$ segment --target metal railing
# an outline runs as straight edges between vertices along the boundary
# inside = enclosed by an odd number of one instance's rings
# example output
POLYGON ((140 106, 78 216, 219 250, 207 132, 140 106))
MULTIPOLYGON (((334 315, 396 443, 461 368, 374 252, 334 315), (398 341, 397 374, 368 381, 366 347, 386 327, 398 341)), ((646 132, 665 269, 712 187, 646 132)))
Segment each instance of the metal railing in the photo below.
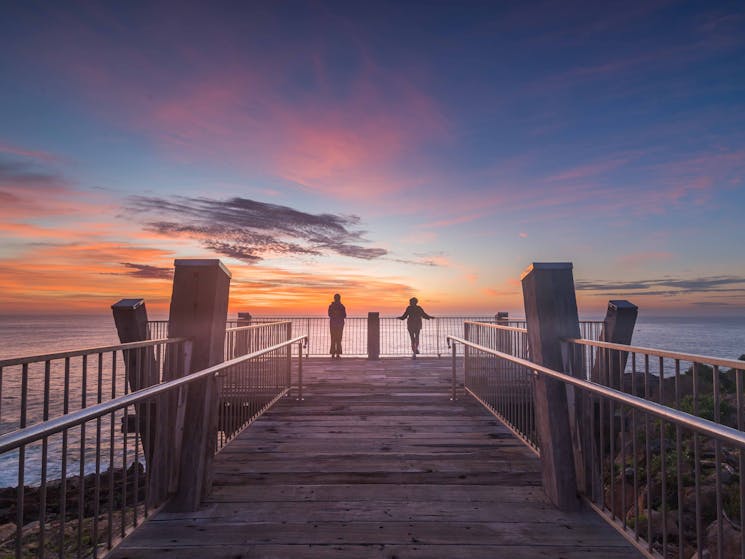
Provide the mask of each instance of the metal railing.
MULTIPOLYGON (((465 387, 471 394, 505 423, 521 440, 534 449, 538 448, 534 409, 534 389, 532 379, 523 368, 513 363, 504 361, 483 352, 472 352, 464 345, 464 358, 467 364, 465 368, 465 387)), ((474 322, 470 321, 464 324, 464 338, 478 345, 489 347, 526 360, 530 359, 526 328, 474 322)), ((455 382, 451 398, 456 399, 455 382)))
MULTIPOLYGON (((587 428, 594 436, 599 465, 592 470, 592 499, 598 508, 625 529, 631 527, 637 540, 642 535, 653 534, 653 538, 646 538, 648 547, 667 557, 674 541, 680 558, 685 556, 681 549, 692 548, 701 556, 707 548, 715 547, 723 552, 727 549, 726 532, 732 545, 731 529, 738 530, 741 556, 745 557, 745 535, 742 529, 742 512, 745 505, 745 485, 741 478, 745 468, 745 455, 741 449, 731 448, 726 440, 711 439, 687 432, 679 425, 669 426, 643 418, 639 420, 631 411, 600 400, 595 403, 595 411, 587 428), (639 507, 639 497, 652 505, 646 515, 639 507), (627 494, 638 496, 632 503, 627 494), (681 533, 681 544, 674 533, 681 533), (659 517, 659 527, 653 521, 659 517)), ((597 383, 741 431, 745 429, 744 362, 678 352, 578 339, 567 340, 567 371, 597 383)))
MULTIPOLYGON (((298 336, 251 352, 198 372, 129 393, 118 394, 107 401, 99 399, 93 404, 55 416, 45 414, 43 420, 0 436, 0 457, 15 456, 17 485, 9 513, 16 522, 15 537, 0 546, 0 555, 20 557, 99 557, 161 505, 176 488, 183 422, 186 388, 212 377, 216 377, 218 398, 218 426, 214 448, 219 450, 274 403, 291 391, 291 347, 297 344, 299 353, 297 385, 298 398, 302 398, 302 354, 300 347, 306 337, 298 336), (59 440, 68 442, 63 451, 57 455, 47 451, 59 440), (38 482, 27 485, 29 478, 35 476, 38 482), (75 468, 70 466, 73 459, 79 460, 75 468), (52 463, 62 464, 56 469, 51 467, 52 463)), ((183 374, 184 361, 173 359, 174 350, 167 355, 169 378, 183 374)), ((131 348, 136 344, 125 344, 117 348, 131 348)))
MULTIPOLYGON (((700 558, 707 549, 712 557, 745 557, 745 533, 742 529, 742 512, 745 508, 745 482, 740 478, 745 469, 745 371, 745 362, 587 340, 567 340, 565 355, 568 374, 537 365, 523 352, 525 332, 500 326, 467 324, 465 338, 450 336, 448 341, 466 348, 464 363, 464 389, 517 434, 529 447, 539 454, 539 443, 535 429, 534 379, 541 375, 566 383, 569 401, 577 404, 576 436, 582 447, 583 463, 578 463, 579 489, 587 503, 650 557, 674 557, 688 559, 696 552, 700 558), (644 363, 640 371, 635 364, 644 363)), ((453 348, 453 399, 456 391, 456 362, 453 348)))
POLYGON ((0 360, 0 434, 24 427, 31 424, 125 394, 145 384, 155 384, 162 380, 166 349, 171 346, 176 346, 180 352, 188 342, 183 338, 153 340, 0 360))
MULTIPOLYGON (((447 336, 464 336, 464 322, 496 323, 524 329, 527 323, 522 319, 497 319, 495 315, 483 316, 438 316, 430 320, 424 320, 420 336, 420 350, 422 356, 440 356, 447 351, 447 336)), ((292 332, 307 335, 309 342, 306 349, 306 356, 328 356, 330 351, 330 333, 328 317, 318 316, 252 316, 251 324, 282 321, 290 321, 292 332)), ((411 355, 411 344, 405 321, 400 321, 395 316, 380 317, 380 355, 385 357, 406 356, 411 355)), ((342 342, 343 355, 349 357, 362 357, 368 355, 367 338, 368 316, 351 316, 346 318, 342 342)), ((580 322, 580 330, 583 338, 595 340, 599 338, 603 322, 586 320, 580 322)), ((151 336, 167 336, 168 321, 149 321, 149 329, 151 336)), ((236 326, 240 321, 228 321, 228 330, 236 326)))

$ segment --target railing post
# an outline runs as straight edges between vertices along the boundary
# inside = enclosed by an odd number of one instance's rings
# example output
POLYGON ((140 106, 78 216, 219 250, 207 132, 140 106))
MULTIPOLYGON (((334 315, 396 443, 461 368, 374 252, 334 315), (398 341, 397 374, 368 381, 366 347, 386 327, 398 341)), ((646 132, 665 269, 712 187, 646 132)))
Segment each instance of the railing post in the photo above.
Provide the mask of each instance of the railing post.
MULTIPOLYGON (((192 348, 190 372, 198 371, 222 362, 224 355, 224 342, 231 274, 219 260, 179 260, 175 260, 175 269, 169 319, 169 333, 175 337, 186 337, 192 339, 192 348)), ((184 437, 181 447, 178 489, 171 504, 172 511, 192 511, 197 509, 201 501, 210 491, 212 480, 212 465, 217 439, 217 423, 218 399, 216 378, 211 377, 189 385, 184 422, 184 437)))
MULTIPOLYGON (((233 356, 237 357, 248 353, 248 332, 236 332, 234 339, 234 351, 233 356)), ((241 327, 250 326, 252 322, 252 315, 248 312, 238 312, 237 317, 237 327, 241 327)))
MULTIPOLYGON (((512 333, 508 331, 495 331, 497 344, 496 348, 503 353, 513 354, 512 337, 512 333)), ((514 365, 496 358, 495 368, 499 374, 505 374, 509 371, 514 370, 514 365)), ((509 313, 504 311, 498 311, 495 316, 495 323, 498 325, 509 326, 509 313)))
MULTIPOLYGON (((606 315, 599 340, 619 344, 630 345, 638 313, 638 307, 626 300, 609 300, 606 315)), ((595 354, 595 361, 592 365, 591 376, 590 380, 617 389, 623 390, 622 381, 622 376, 625 369, 628 354, 620 355, 620 360, 614 358, 608 359, 607 351, 599 347, 595 354)))
MULTIPOLYGON (((464 344, 463 348, 464 368, 464 391, 468 387, 470 379, 469 377, 470 369, 469 367, 470 363, 469 364, 470 351, 468 346, 464 344)), ((470 325, 466 322, 464 322, 464 339, 468 341, 472 341, 470 337, 470 325)))
MULTIPOLYGON (((148 339, 148 323, 147 312, 144 299, 122 299, 111 306, 119 338, 122 344, 131 342, 144 341, 148 339)), ((160 372, 157 366, 153 348, 143 348, 134 350, 124 350, 123 355, 127 381, 132 392, 157 384, 160 380, 159 376, 160 372)), ((152 458, 155 446, 157 425, 155 421, 146 421, 146 418, 155 418, 155 406, 147 407, 150 403, 142 403, 135 407, 136 418, 142 441, 147 443, 144 449, 146 467, 151 474, 152 458)))
MULTIPOLYGON (((602 421, 586 421, 585 431, 587 439, 584 468, 585 492, 595 503, 603 498, 601 459, 604 450, 601 446, 601 441, 608 441, 615 427, 607 422, 604 427, 605 433, 600 432, 602 421), (592 433, 591 424, 595 429, 592 433)), ((638 313, 638 307, 625 300, 610 300, 600 336, 600 341, 630 345, 638 313)), ((629 354, 601 348, 597 349, 590 373, 590 381, 624 391, 623 374, 629 354)), ((583 411, 586 417, 599 417, 600 411, 596 398, 587 397, 583 411)), ((584 355, 584 347, 581 354, 584 355)), ((580 368, 584 372, 584 367, 580 368)))
POLYGON ((248 312, 237 312, 237 327, 251 326, 252 321, 252 315, 248 312))
POLYGON ((368 359, 373 360, 379 359, 380 353, 380 312, 368 312, 367 325, 367 347, 368 359))
POLYGON ((457 364, 456 351, 456 343, 451 340, 452 364, 452 392, 451 401, 456 401, 456 377, 457 369, 456 362, 457 364))
MULTIPOLYGON (((563 367, 561 348, 561 339, 580 337, 579 324, 571 263, 533 263, 521 276, 529 342, 532 358, 535 363, 560 371, 563 367)), ((567 390, 562 382, 539 376, 535 383, 535 404, 536 424, 540 445, 543 485, 548 497, 560 510, 578 510, 577 486, 574 449, 572 438, 574 431, 570 426, 569 409, 567 401, 567 390)))
POLYGON ((303 398, 303 362, 303 346, 302 342, 299 342, 298 347, 299 352, 298 355, 298 393, 297 400, 302 402, 303 398))
MULTIPOLYGON (((288 344, 287 346, 286 365, 287 369, 286 373, 286 377, 287 395, 288 397, 291 387, 291 378, 292 356, 292 344, 288 344)), ((288 341, 292 339, 292 322, 288 321, 286 328, 286 338, 288 341)))

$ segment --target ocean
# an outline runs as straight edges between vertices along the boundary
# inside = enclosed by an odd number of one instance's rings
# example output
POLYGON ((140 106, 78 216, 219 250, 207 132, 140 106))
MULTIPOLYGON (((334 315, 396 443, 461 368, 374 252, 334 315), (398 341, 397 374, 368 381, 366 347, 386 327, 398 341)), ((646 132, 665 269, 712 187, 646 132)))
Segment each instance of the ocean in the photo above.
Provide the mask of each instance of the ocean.
MULTIPOLYGON (((36 316, 0 315, 0 359, 4 359, 117 344, 118 340, 112 317, 108 315, 86 316, 36 316)), ((632 344, 638 346, 733 359, 745 354, 745 317, 648 317, 641 315, 637 323, 632 344)), ((18 407, 19 380, 11 377, 18 375, 19 367, 11 367, 1 373, 2 393, 0 397, 0 434, 18 428, 9 420, 13 409, 18 407)), ((382 321, 382 343, 393 343, 402 346, 404 352, 409 351, 405 325, 396 320, 382 321), (395 337, 386 337, 386 330, 395 330, 395 337)), ((0 487, 17 485, 17 452, 0 455, 0 487)), ((26 484, 38 483, 40 444, 27 447, 26 484)), ((436 342, 434 320, 424 327, 422 342, 431 354, 435 343, 445 358, 447 352, 443 334, 440 330, 436 342)), ((365 343, 362 319, 348 324, 345 333, 346 343, 363 348, 365 343)), ((325 321, 317 320, 318 327, 309 328, 312 343, 326 352, 328 332, 325 321)), ((60 446, 59 435, 49 439, 49 479, 54 479, 59 473, 59 461, 52 458, 60 446)), ((52 370, 52 391, 61 391, 62 380, 59 367, 52 370)), ((76 472, 80 460, 72 453, 68 458, 68 472, 76 472)), ((74 449, 79 439, 74 433, 70 433, 70 448, 74 449)), ((111 420, 103 418, 103 426, 106 433, 111 420)), ((89 445, 94 444, 90 430, 86 435, 89 445)), ((455 319, 441 323, 456 323, 455 319)), ((121 418, 117 417, 113 420, 118 424, 121 418)), ((30 389, 35 382, 32 377, 30 389)))
MULTIPOLYGON (((81 316, 36 316, 0 315, 0 359, 114 344, 119 343, 112 317, 108 315, 81 316)), ((745 317, 658 317, 641 315, 637 323, 632 341, 633 345, 734 359, 745 353, 745 317)), ((352 336, 352 332, 345 332, 345 337, 352 336)), ((425 322, 425 332, 429 325, 425 322)))

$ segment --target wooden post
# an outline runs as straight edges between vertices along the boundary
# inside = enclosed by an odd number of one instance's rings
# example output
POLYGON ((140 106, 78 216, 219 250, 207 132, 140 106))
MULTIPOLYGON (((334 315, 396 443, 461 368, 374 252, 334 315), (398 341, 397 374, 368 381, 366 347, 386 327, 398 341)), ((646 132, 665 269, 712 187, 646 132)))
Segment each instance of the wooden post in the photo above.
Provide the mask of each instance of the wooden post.
POLYGON ((369 312, 367 322, 367 345, 368 359, 375 360, 379 359, 380 353, 380 312, 369 312))
MULTIPOLYGON (((600 340, 619 344, 630 345, 638 313, 638 307, 626 300, 609 300, 600 340)), ((613 351, 608 351, 598 348, 591 372, 591 380, 616 389, 623 389, 622 379, 629 353, 622 353, 619 361, 619 352, 613 351)))
MULTIPOLYGON (((145 303, 143 299, 122 299, 111 306, 120 342, 125 343, 144 341, 148 339, 148 321, 145 303)), ((127 350, 123 354, 130 391, 134 391, 155 384, 159 381, 158 372, 155 366, 153 351, 151 349, 144 360, 141 350, 127 350)))
MULTIPOLYGON (((513 333, 509 331, 495 330, 494 335, 496 343, 496 349, 505 353, 512 354, 512 341, 513 333)), ((504 374, 510 371, 516 370, 515 365, 497 358, 492 359, 494 367, 499 374, 504 374)), ((509 326, 509 312, 501 311, 496 313, 495 318, 496 325, 509 326)))
MULTIPOLYGON (((596 399, 587 398, 584 407, 585 418, 594 414, 595 422, 588 421, 585 429, 587 442, 584 447, 588 449, 584 463, 585 492, 596 502, 603 497, 603 479, 600 465, 602 453, 610 450, 601 448, 600 440, 606 440, 606 447, 612 433, 626 428, 623 424, 616 426, 605 421, 605 434, 601 437, 600 424, 600 409, 596 399), (590 429, 590 424, 596 426, 593 433, 590 429)), ((638 307, 625 300, 610 300, 608 304, 600 340, 620 344, 630 345, 638 313, 638 307)), ((629 354, 598 348, 595 354, 595 360, 592 366, 590 380, 623 391, 623 374, 629 354)))
MULTIPOLYGON (((236 332, 234 338, 233 357, 236 357, 244 355, 248 353, 248 340, 250 335, 248 331, 244 332, 236 332)), ((250 326, 252 323, 252 315, 248 312, 238 312, 237 319, 237 327, 241 327, 250 326)))
MULTIPOLYGON (((148 339, 148 321, 145 303, 144 299, 121 299, 111 307, 120 342, 125 343, 144 341, 148 339)), ((157 384, 159 380, 159 369, 156 363, 153 348, 143 348, 123 351, 123 357, 127 381, 131 392, 157 384)), ((135 414, 135 421, 143 442, 145 458, 147 468, 151 468, 153 451, 156 441, 156 431, 157 427, 155 406, 151 404, 149 410, 146 403, 136 405, 135 414)), ((125 424, 128 429, 129 423, 125 417, 125 424)))
MULTIPOLYGON (((225 332, 231 274, 219 260, 176 260, 169 320, 169 332, 172 337, 187 337, 192 339, 191 372, 200 371, 223 361, 225 332)), ((189 385, 184 422, 184 437, 181 448, 178 487, 170 508, 177 511, 194 511, 211 489, 212 477, 212 466, 217 440, 217 383, 213 376, 189 385)))
MULTIPOLYGON (((533 263, 521 276, 529 342, 534 362, 559 371, 563 370, 561 338, 578 338, 580 334, 578 316, 571 263, 533 263)), ((548 497, 559 509, 567 511, 577 510, 579 506, 572 440, 566 389, 563 383, 540 376, 535 381, 535 403, 536 425, 540 443, 543 484, 548 497)))

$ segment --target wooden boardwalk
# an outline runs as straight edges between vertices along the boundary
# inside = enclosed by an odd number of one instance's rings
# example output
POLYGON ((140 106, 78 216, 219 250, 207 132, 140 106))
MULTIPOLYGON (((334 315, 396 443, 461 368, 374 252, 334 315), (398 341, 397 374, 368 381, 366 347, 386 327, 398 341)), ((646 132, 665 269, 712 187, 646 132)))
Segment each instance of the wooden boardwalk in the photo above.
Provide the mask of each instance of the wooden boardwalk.
POLYGON ((161 512, 143 525, 111 554, 111 558, 334 558, 514 558, 639 557, 638 552, 593 512, 570 514, 557 511, 546 500, 541 489, 538 458, 470 397, 449 402, 450 359, 407 360, 315 359, 305 361, 306 394, 303 403, 287 397, 217 455, 214 491, 198 512, 186 514, 161 512))

